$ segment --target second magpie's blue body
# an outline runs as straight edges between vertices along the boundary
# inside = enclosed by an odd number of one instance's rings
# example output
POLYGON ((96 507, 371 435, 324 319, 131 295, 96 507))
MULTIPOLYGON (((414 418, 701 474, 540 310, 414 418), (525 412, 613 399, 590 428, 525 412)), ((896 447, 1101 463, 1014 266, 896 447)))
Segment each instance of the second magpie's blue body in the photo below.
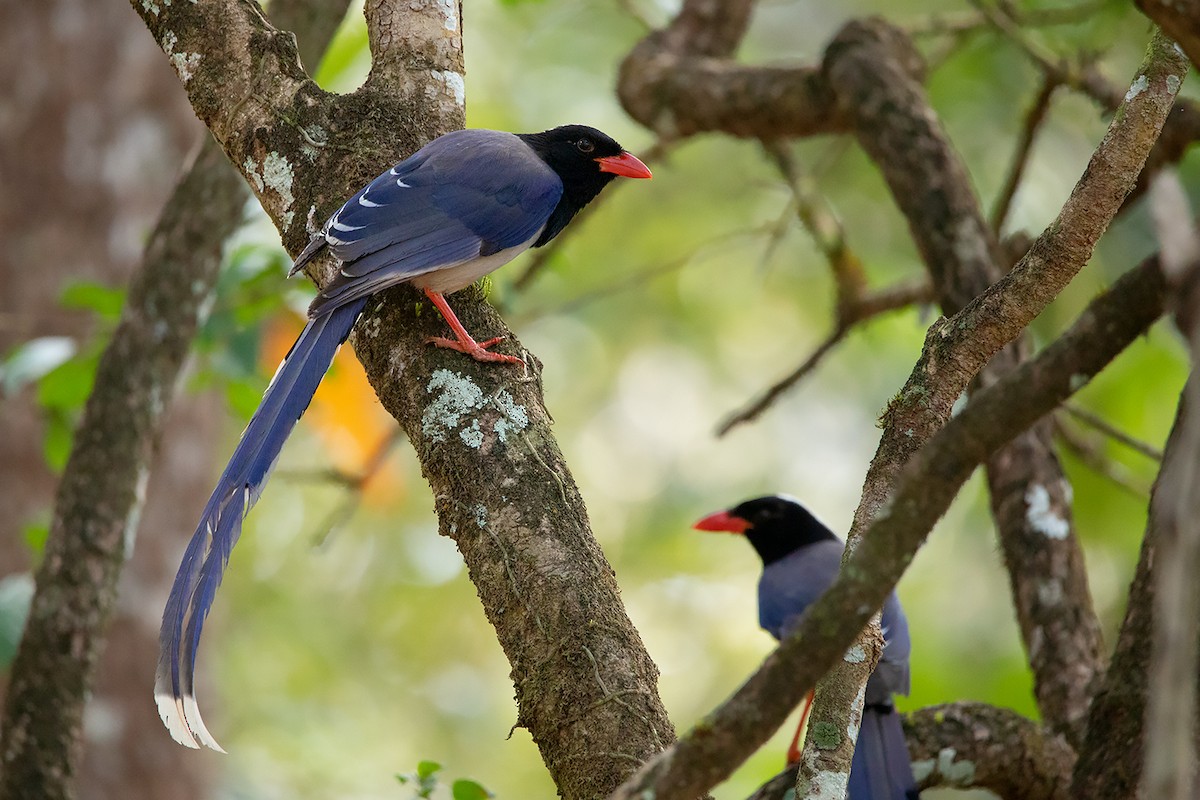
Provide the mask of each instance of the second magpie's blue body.
MULTIPOLYGON (((845 545, 803 506, 787 496, 770 496, 747 501, 725 512, 710 515, 696 524, 696 528, 743 533, 763 559, 764 569, 758 585, 759 620, 761 627, 777 639, 785 638, 799 622, 805 610, 835 583, 845 545)), ((848 800, 916 800, 917 793, 901 725, 893 705, 893 694, 907 695, 910 689, 909 663, 911 644, 907 620, 894 592, 883 605, 881 625, 885 642, 881 659, 866 686, 863 715, 849 778, 848 800)))
POLYGON ((372 294, 406 281, 422 289, 446 319, 457 338, 431 340, 486 362, 521 363, 518 358, 488 351, 498 339, 477 344, 454 315, 441 294, 460 290, 530 247, 548 242, 615 176, 650 178, 649 170, 608 136, 594 129, 576 125, 523 135, 483 130, 463 130, 443 135, 376 178, 337 210, 296 259, 293 275, 325 250, 341 262, 340 274, 319 293, 310 308, 308 323, 270 383, 209 500, 183 558, 164 611, 155 694, 159 712, 172 736, 186 746, 221 749, 204 725, 194 696, 194 668, 202 628, 244 519, 260 495, 284 443, 372 294))

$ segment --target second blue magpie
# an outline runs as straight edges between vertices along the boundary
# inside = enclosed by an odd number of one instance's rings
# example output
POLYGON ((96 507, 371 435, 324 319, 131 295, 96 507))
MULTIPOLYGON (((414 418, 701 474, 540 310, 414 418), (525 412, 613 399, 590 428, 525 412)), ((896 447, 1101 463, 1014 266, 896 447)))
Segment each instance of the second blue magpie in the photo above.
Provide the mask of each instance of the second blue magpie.
POLYGON ((211 496, 185 553, 164 610, 155 691, 159 713, 173 738, 185 746, 221 749, 204 725, 194 696, 194 667, 202 628, 245 517, 260 495, 284 443, 372 294, 406 282, 421 289, 449 324, 455 338, 432 338, 433 345, 461 351, 477 360, 520 364, 521 359, 489 350, 499 339, 476 342, 458 320, 442 295, 463 289, 529 248, 546 244, 615 177, 651 178, 649 169, 610 137, 588 126, 569 125, 530 135, 484 130, 461 130, 441 136, 373 180, 335 212, 294 261, 293 275, 326 250, 342 264, 339 273, 310 304, 308 323, 275 374, 211 496))
MULTIPOLYGON (((801 618, 805 610, 832 586, 839 572, 844 544, 800 503, 791 498, 777 495, 757 498, 703 518, 693 525, 696 529, 744 534, 761 558, 764 566, 758 587, 759 619, 761 627, 777 639, 783 639, 801 618)), ((893 704, 893 693, 908 695, 910 684, 909 661, 911 646, 907 621, 896 595, 892 592, 882 608, 882 624, 885 643, 881 659, 866 686, 864 710, 849 777, 848 800, 917 800, 918 795, 900 721, 893 704)), ((810 691, 788 754, 788 764, 799 761, 799 742, 812 698, 810 691)))

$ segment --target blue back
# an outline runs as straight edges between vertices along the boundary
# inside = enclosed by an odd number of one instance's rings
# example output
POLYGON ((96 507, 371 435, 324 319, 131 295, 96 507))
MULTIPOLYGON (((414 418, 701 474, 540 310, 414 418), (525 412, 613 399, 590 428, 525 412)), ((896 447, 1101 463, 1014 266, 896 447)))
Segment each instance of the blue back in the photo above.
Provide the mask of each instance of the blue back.
POLYGON ((325 289, 310 313, 317 314, 322 307, 338 305, 428 272, 530 242, 543 229, 563 194, 563 183, 556 173, 514 134, 487 130, 461 130, 442 136, 376 178, 344 204, 326 223, 323 236, 332 254, 343 262, 342 274, 325 289))

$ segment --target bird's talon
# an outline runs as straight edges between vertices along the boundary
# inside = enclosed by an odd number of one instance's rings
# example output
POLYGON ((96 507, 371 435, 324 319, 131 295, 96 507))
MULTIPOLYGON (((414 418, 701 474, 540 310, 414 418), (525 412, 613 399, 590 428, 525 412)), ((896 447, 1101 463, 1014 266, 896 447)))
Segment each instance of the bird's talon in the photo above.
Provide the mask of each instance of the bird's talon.
POLYGON ((492 352, 486 349, 504 339, 504 337, 496 337, 481 343, 475 342, 463 342, 445 337, 428 337, 427 342, 439 348, 449 349, 464 353, 481 362, 495 362, 525 365, 524 361, 518 357, 492 352))

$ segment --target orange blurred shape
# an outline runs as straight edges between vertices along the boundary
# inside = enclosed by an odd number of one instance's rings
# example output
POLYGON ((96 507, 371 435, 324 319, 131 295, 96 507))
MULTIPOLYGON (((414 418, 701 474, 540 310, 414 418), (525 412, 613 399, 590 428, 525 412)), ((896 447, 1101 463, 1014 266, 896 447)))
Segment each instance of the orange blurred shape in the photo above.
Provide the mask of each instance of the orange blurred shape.
MULTIPOLYGON (((383 410, 351 348, 343 347, 338 352, 329 371, 321 382, 303 419, 318 436, 334 467, 351 475, 359 475, 364 471, 396 430, 396 421, 383 410)), ((304 321, 297 314, 285 313, 267 323, 260 357, 263 369, 272 375, 304 327, 304 321)), ((368 479, 363 487, 363 503, 379 506, 394 503, 403 492, 403 481, 394 459, 387 458, 368 479)))

